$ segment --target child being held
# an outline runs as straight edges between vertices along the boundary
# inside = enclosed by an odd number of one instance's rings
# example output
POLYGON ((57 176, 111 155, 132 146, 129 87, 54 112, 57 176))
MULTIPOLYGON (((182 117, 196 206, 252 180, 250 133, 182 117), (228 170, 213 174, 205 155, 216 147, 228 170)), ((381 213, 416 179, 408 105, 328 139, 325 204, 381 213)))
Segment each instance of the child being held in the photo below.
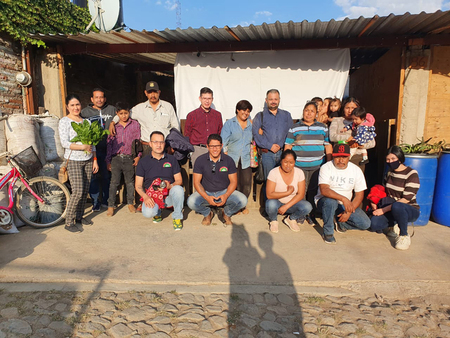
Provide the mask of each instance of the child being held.
POLYGON ((333 121, 334 117, 338 117, 339 116, 339 112, 341 107, 341 103, 340 99, 336 98, 332 99, 329 105, 328 116, 328 123, 330 123, 333 121))
POLYGON ((140 151, 137 156, 133 158, 132 148, 134 147, 134 140, 139 140, 141 135, 140 130, 140 124, 135 120, 131 119, 128 105, 120 103, 116 103, 116 113, 120 120, 115 126, 116 132, 114 136, 109 135, 107 139, 107 153, 106 157, 107 169, 111 171, 111 175, 110 192, 108 202, 107 216, 113 216, 117 189, 120 183, 121 177, 123 173, 126 186, 128 210, 132 213, 137 212, 134 206, 135 190, 135 169, 142 154, 140 151))
MULTIPOLYGON (((363 107, 359 107, 354 109, 352 113, 353 123, 343 128, 343 132, 350 130, 352 130, 352 136, 345 141, 351 145, 356 142, 359 146, 362 146, 376 137, 375 129, 374 125, 375 119, 372 114, 366 112, 366 111, 363 107)), ((350 150, 352 158, 356 154, 360 154, 364 157, 358 164, 362 165, 369 163, 367 152, 367 150, 362 148, 351 148, 350 150)))

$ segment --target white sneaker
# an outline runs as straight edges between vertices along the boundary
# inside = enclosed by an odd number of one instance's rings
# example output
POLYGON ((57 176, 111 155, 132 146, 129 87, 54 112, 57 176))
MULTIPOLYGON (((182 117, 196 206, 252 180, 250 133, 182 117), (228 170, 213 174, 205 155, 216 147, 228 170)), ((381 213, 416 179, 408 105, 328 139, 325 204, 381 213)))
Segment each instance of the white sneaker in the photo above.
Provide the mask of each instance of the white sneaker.
POLYGON ((274 220, 276 221, 271 221, 269 224, 269 228, 271 232, 276 233, 278 233, 278 221, 274 220))
POLYGON ((409 247, 411 243, 411 240, 409 235, 405 235, 407 236, 398 236, 395 243, 395 248, 399 250, 407 250, 409 247))
POLYGON ((295 220, 291 220, 289 216, 285 218, 284 218, 283 222, 293 231, 295 232, 299 232, 300 230, 299 226, 297 225, 297 221, 295 220))
POLYGON ((386 236, 392 238, 396 239, 399 235, 400 234, 400 230, 398 226, 399 225, 396 225, 392 227, 388 227, 388 231, 386 232, 386 236))

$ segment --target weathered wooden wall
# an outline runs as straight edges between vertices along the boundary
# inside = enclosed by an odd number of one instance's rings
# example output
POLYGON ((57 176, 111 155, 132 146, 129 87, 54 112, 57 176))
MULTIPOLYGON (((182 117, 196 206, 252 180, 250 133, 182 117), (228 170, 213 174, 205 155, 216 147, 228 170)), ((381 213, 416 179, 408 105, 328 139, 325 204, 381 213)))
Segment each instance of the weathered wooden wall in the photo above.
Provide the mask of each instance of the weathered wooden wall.
POLYGON ((397 118, 399 90, 399 84, 401 64, 401 48, 394 48, 390 50, 374 63, 370 65, 364 65, 352 74, 350 80, 350 95, 358 98, 367 111, 374 115, 378 121, 395 118, 397 118))
POLYGON ((450 134, 450 46, 432 46, 429 83, 428 92, 428 96, 426 116, 426 121, 424 129, 424 138, 427 139, 433 137, 435 141, 445 140, 450 141, 449 132, 450 134))
MULTIPOLYGON (((385 154, 390 142, 388 133, 396 128, 391 128, 388 121, 397 118, 400 82, 401 59, 401 48, 393 48, 387 52, 373 64, 363 66, 352 74, 350 78, 350 95, 358 98, 362 105, 369 113, 373 114, 376 120, 376 131, 377 135, 376 140, 377 146, 373 149, 369 150, 369 158, 370 162, 366 167, 365 175, 369 186, 380 182, 383 172, 383 166, 385 154)), ((395 135, 392 135, 390 140, 395 139, 395 135)))

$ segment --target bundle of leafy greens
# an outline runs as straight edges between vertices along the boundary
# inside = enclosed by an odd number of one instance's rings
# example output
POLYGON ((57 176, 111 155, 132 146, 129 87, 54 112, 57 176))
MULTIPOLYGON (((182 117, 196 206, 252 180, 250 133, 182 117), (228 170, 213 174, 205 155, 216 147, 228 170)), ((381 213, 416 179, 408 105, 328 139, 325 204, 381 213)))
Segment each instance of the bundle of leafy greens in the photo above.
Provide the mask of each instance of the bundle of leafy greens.
POLYGON ((75 132, 77 132, 77 136, 72 139, 71 142, 80 142, 87 145, 97 145, 104 137, 104 136, 109 134, 109 130, 104 130, 96 120, 90 123, 85 119, 82 124, 78 124, 75 122, 71 122, 71 125, 75 132))

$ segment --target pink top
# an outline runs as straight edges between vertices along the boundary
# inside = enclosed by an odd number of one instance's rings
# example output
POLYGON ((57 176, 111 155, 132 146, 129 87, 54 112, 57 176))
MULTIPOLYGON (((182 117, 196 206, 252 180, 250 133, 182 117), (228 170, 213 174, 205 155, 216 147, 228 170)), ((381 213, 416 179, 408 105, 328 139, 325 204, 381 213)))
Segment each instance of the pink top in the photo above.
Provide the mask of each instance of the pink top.
MULTIPOLYGON (((280 167, 276 167, 270 171, 267 179, 275 183, 275 192, 287 192, 287 185, 284 181, 281 175, 280 171, 280 167)), ((305 180, 305 177, 303 172, 300 168, 296 167, 294 169, 294 176, 292 182, 288 185, 293 185, 294 189, 293 193, 290 195, 279 199, 280 202, 284 204, 288 203, 298 192, 298 183, 305 180)))

